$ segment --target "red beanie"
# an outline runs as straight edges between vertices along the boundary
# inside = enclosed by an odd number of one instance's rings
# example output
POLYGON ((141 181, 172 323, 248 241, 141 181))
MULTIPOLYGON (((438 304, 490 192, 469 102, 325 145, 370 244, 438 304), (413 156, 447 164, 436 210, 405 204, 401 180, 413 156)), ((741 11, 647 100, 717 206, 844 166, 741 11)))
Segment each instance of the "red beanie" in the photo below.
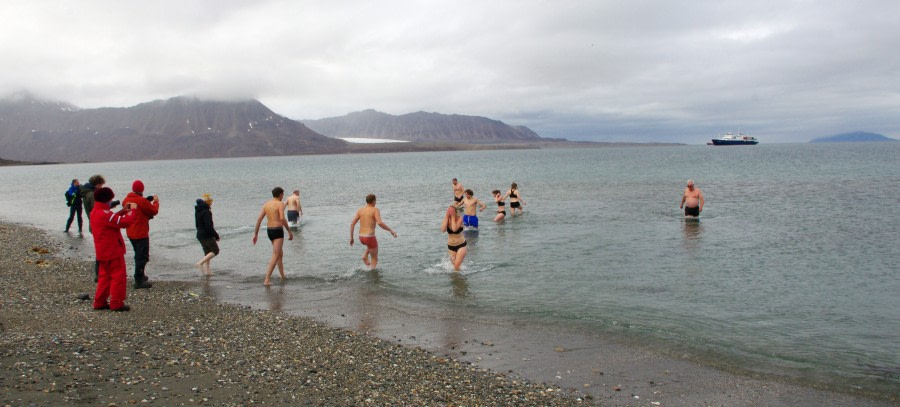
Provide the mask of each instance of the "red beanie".
POLYGON ((144 184, 139 180, 135 180, 132 186, 132 191, 136 193, 140 194, 144 192, 144 184))
POLYGON ((99 189, 94 192, 94 197, 95 201, 103 203, 107 203, 111 201, 114 197, 114 193, 109 187, 104 187, 99 189))

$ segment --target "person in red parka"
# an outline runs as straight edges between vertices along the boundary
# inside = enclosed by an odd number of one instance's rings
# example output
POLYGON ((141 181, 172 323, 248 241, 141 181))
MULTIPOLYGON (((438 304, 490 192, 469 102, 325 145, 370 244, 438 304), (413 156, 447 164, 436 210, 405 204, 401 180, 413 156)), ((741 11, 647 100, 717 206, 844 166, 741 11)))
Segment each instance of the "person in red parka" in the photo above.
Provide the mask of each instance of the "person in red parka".
POLYGON ((123 205, 123 209, 117 212, 111 212, 109 204, 114 197, 114 193, 110 188, 104 187, 94 191, 95 203, 90 215, 93 234, 96 258, 99 268, 97 287, 93 304, 95 310, 108 309, 115 311, 127 311, 131 308, 123 303, 126 297, 126 282, 127 276, 124 256, 126 252, 124 240, 120 229, 126 228, 136 222, 136 213, 134 204, 123 205))
POLYGON ((135 223, 126 229, 126 233, 133 247, 135 253, 134 258, 135 267, 134 274, 134 289, 151 288, 152 284, 147 279, 145 272, 146 265, 149 261, 149 220, 159 213, 159 199, 157 194, 145 199, 143 195, 144 189, 144 183, 140 180, 134 180, 131 191, 122 202, 126 205, 132 203, 137 204, 136 219, 135 223))

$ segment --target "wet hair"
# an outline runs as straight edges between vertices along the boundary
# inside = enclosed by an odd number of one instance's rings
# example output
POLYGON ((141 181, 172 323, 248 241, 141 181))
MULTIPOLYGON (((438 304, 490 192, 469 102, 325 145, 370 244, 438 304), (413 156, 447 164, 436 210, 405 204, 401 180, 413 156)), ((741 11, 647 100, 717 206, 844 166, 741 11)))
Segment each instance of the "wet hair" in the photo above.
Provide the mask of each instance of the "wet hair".
POLYGON ((94 175, 89 178, 89 182, 94 186, 101 185, 105 184, 105 180, 103 176, 99 174, 95 174, 97 175, 94 175))
POLYGON ((471 189, 467 189, 466 188, 465 193, 469 195, 473 195, 474 197, 474 193, 471 189))
POLYGON ((513 182, 511 185, 510 189, 513 190, 517 190, 517 183, 513 182))
POLYGON ((452 217, 456 215, 457 215, 457 207, 450 205, 445 212, 445 215, 448 216, 452 217))
POLYGON ((498 190, 494 190, 493 189, 492 194, 496 195, 501 193, 502 192, 498 190))
POLYGON ((299 194, 299 190, 295 190, 294 189, 293 194, 299 194))
POLYGON ((373 194, 368 194, 365 199, 366 203, 369 204, 374 203, 376 200, 376 196, 373 194))
POLYGON ((284 191, 283 188, 279 187, 275 187, 272 191, 273 198, 277 198, 281 196, 283 196, 284 191))
POLYGON ((457 181, 457 178, 453 178, 452 181, 457 181))

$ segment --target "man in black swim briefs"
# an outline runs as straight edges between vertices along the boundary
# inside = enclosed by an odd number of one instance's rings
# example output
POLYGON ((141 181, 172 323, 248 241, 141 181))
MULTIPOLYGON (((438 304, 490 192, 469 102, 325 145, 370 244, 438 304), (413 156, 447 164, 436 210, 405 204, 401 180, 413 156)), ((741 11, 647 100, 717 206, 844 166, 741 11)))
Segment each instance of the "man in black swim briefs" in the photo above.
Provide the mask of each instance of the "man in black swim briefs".
POLYGON ((267 218, 267 234, 273 246, 273 252, 267 267, 264 283, 267 286, 271 284, 270 279, 275 267, 278 267, 282 282, 286 277, 284 272, 283 259, 284 230, 287 229, 289 241, 293 239, 293 234, 290 229, 286 219, 284 215, 285 211, 285 206, 282 201, 284 194, 284 190, 278 186, 272 190, 273 198, 265 203, 262 208, 258 217, 253 235, 252 242, 255 246, 258 238, 258 234, 263 218, 267 218))
POLYGON ((453 185, 452 189, 454 196, 454 202, 458 204, 464 199, 464 188, 461 183, 459 183, 457 179, 453 177, 452 181, 452 185, 453 185))
POLYGON ((695 187, 693 180, 688 180, 687 185, 683 193, 683 196, 679 208, 684 208, 684 216, 698 217, 703 210, 704 202, 704 198, 701 190, 695 187))

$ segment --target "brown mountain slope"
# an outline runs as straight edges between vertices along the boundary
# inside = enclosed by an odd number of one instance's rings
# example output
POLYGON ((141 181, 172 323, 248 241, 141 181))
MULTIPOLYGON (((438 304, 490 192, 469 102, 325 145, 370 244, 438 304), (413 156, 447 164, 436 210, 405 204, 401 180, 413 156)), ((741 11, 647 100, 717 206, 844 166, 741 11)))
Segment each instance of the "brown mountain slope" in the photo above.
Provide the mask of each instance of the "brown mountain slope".
POLYGON ((345 152, 348 143, 318 134, 300 123, 276 114, 256 100, 236 102, 207 101, 186 97, 179 97, 145 103, 126 108, 79 109, 65 103, 42 101, 26 94, 0 101, 0 149, 4 158, 12 160, 70 162, 229 157, 311 154, 345 152))

